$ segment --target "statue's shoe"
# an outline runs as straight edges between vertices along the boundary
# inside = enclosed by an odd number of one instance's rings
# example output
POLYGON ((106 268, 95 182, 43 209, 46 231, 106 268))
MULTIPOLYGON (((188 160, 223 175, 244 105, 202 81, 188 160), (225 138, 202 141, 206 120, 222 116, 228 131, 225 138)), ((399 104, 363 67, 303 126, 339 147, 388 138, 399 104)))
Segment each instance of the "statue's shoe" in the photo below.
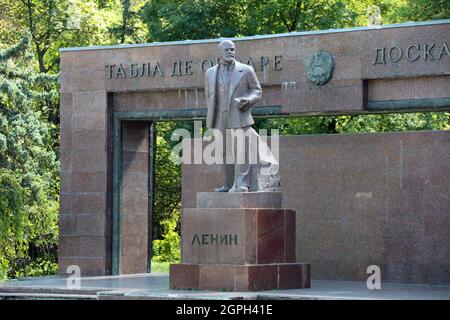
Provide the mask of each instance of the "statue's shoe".
POLYGON ((236 188, 236 187, 231 188, 228 192, 249 192, 249 188, 245 186, 240 186, 236 188))
POLYGON ((227 192, 231 189, 227 186, 220 186, 222 187, 215 188, 215 192, 227 192))

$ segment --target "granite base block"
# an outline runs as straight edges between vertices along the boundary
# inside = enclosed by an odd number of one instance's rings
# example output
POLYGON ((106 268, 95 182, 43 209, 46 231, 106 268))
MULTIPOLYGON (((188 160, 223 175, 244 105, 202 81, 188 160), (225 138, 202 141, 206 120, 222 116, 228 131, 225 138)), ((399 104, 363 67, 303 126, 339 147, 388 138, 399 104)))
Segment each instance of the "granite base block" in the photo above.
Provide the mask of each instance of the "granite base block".
POLYGON ((174 264, 170 265, 170 289, 199 290, 243 291, 257 291, 283 289, 298 289, 311 287, 311 269, 310 264, 298 263, 283 263, 281 264, 241 265, 198 264, 174 264))
POLYGON ((282 208, 282 192, 248 192, 240 193, 218 192, 197 192, 197 208, 282 208))
POLYGON ((184 208, 181 227, 182 241, 182 262, 192 264, 213 264, 244 265, 287 263, 295 263, 295 211, 287 209, 251 209, 231 208, 227 209, 215 208, 184 208))

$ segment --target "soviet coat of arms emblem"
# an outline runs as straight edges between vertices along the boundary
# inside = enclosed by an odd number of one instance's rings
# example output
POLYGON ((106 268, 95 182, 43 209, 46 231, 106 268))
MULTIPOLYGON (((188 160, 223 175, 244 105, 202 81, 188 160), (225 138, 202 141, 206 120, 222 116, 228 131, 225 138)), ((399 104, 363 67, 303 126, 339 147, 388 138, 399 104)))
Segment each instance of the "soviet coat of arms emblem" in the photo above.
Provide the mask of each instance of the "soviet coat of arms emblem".
POLYGON ((332 77, 333 72, 334 68, 334 60, 330 54, 324 51, 320 50, 320 51, 313 54, 305 61, 305 67, 307 74, 307 78, 313 83, 317 85, 323 85, 329 81, 332 77))

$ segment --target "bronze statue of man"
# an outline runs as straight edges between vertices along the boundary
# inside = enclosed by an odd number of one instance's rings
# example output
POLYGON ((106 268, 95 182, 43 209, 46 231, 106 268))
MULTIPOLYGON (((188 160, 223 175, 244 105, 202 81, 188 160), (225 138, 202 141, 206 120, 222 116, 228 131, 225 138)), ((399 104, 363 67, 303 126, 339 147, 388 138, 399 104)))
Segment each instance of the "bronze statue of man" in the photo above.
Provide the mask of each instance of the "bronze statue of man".
POLYGON ((251 127, 254 122, 251 113, 251 107, 261 99, 262 92, 260 84, 254 71, 250 66, 243 64, 235 60, 235 46, 233 42, 229 40, 224 40, 218 45, 220 62, 215 66, 207 70, 205 74, 205 91, 207 106, 207 127, 210 129, 215 129, 219 130, 224 141, 223 146, 226 147, 224 154, 227 158, 232 153, 235 161, 239 157, 239 153, 243 152, 246 160, 243 164, 236 161, 231 164, 226 160, 225 169, 226 177, 224 185, 216 188, 215 192, 248 192, 251 184, 250 177, 250 171, 251 165, 248 160, 248 150, 242 150, 242 147, 235 150, 228 145, 225 141, 229 133, 229 129, 240 130, 244 136, 252 135, 254 130, 251 127))

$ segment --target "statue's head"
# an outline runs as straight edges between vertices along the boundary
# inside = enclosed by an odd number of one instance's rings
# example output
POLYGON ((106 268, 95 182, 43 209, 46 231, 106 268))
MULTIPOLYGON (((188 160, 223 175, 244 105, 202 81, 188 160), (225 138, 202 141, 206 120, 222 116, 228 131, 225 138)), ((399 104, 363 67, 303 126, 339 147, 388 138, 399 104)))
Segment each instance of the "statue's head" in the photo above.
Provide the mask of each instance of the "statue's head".
POLYGON ((235 59, 235 47, 234 43, 230 40, 222 40, 218 46, 219 56, 220 60, 225 64, 229 64, 233 62, 235 59))

